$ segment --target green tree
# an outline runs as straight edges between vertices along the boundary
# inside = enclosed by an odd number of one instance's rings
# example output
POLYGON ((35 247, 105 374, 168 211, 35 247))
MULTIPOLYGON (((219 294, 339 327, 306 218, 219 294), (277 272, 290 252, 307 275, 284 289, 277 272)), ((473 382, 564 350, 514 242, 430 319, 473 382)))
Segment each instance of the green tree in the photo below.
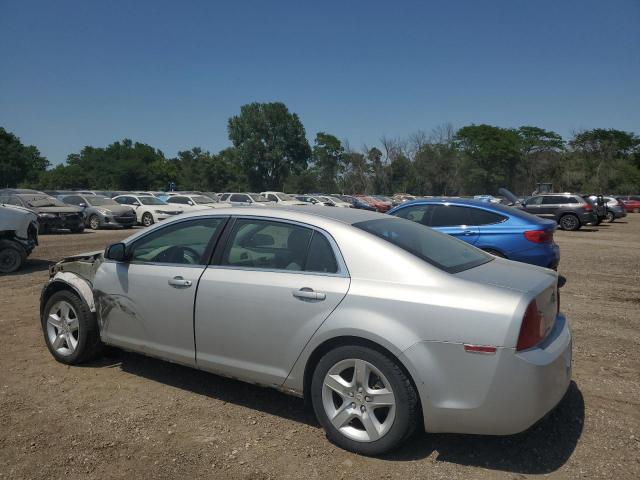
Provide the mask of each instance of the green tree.
POLYGON ((311 150, 305 135, 305 130, 296 113, 290 113, 284 103, 275 103, 251 103, 241 107, 240 115, 230 118, 228 124, 229 137, 237 151, 238 159, 247 177, 250 188, 256 191, 267 189, 281 190, 288 175, 299 173, 306 168, 310 156, 311 150))
POLYGON ((335 192, 337 185, 337 181, 343 172, 345 167, 343 157, 344 153, 344 149, 339 139, 332 135, 320 131, 316 136, 312 157, 314 166, 318 176, 318 186, 320 191, 330 193, 335 192))
POLYGON ((500 186, 512 187, 521 157, 521 139, 516 130, 502 128, 483 124, 466 126, 458 130, 455 138, 462 155, 462 166, 461 173, 464 178, 464 186, 466 193, 481 193, 494 194, 500 186))
POLYGON ((45 171, 49 164, 48 160, 42 156, 35 146, 25 146, 16 135, 0 127, 0 188, 11 187, 15 187, 20 184, 31 183, 35 182, 40 174, 45 171))
POLYGON ((561 136, 555 132, 532 126, 522 126, 517 131, 521 141, 521 155, 522 161, 519 181, 514 186, 519 192, 527 194, 532 192, 537 182, 552 182, 561 175, 563 155, 565 144, 561 136))

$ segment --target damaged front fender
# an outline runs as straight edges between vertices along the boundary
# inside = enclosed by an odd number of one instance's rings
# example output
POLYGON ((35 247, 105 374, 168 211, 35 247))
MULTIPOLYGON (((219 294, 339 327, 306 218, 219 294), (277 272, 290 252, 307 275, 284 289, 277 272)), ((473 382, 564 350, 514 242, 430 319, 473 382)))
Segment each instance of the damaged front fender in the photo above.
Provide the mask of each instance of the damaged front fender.
POLYGON ((79 297, 83 299, 88 306, 91 312, 95 313, 96 309, 95 298, 93 292, 93 280, 96 270, 102 262, 102 252, 93 252, 66 258, 50 267, 50 280, 44 287, 41 294, 41 298, 40 307, 42 312, 46 303, 53 293, 65 288, 69 288, 76 292, 79 297))

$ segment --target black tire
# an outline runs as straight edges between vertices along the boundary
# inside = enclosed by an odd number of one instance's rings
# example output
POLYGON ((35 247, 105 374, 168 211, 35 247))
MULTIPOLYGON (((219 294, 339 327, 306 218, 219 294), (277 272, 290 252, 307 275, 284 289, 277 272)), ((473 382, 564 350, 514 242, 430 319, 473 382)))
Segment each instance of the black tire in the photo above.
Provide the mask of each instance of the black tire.
POLYGON ((574 231, 579 229, 581 225, 579 219, 576 215, 572 214, 564 214, 558 222, 563 230, 574 231))
POLYGON ((367 455, 379 455, 393 450, 400 446, 414 431, 416 427, 421 423, 421 419, 418 395, 413 384, 408 376, 398 363, 387 355, 368 347, 355 345, 336 347, 321 358, 314 371, 310 389, 311 401, 318 420, 323 427, 329 440, 340 447, 358 454, 367 455), (377 440, 365 442, 351 439, 343 434, 332 424, 327 415, 324 408, 322 394, 324 379, 328 371, 339 362, 347 359, 359 359, 368 362, 374 366, 387 378, 396 399, 395 417, 391 426, 387 433, 377 440))
POLYGON ((5 274, 17 271, 23 264, 27 256, 27 254, 23 247, 15 242, 8 240, 0 240, 0 274, 5 274))
POLYGON ((497 251, 492 249, 482 249, 486 252, 500 258, 506 258, 506 256, 500 252, 497 251))
POLYGON ((605 217, 605 220, 609 223, 613 223, 615 220, 615 215, 613 212, 609 211, 608 211, 605 217))
POLYGON ((147 212, 142 215, 142 217, 141 222, 143 226, 148 227, 154 224, 154 220, 152 214, 148 212, 147 212))
POLYGON ((71 227, 70 230, 73 233, 80 233, 84 232, 85 228, 85 226, 83 225, 79 225, 75 227, 71 227))
POLYGON ((92 214, 89 218, 87 223, 90 229, 94 230, 98 230, 100 227, 100 221, 98 215, 94 214, 92 214))
POLYGON ((99 330, 95 314, 91 312, 87 304, 76 294, 68 290, 62 290, 53 294, 46 303, 41 320, 41 324, 44 336, 45 342, 52 356, 58 361, 65 364, 72 365, 80 364, 94 359, 101 354, 104 346, 100 339, 99 330), (78 334, 77 345, 73 353, 64 356, 54 349, 49 337, 47 329, 47 320, 54 305, 60 301, 64 301, 70 304, 74 308, 78 321, 78 334))

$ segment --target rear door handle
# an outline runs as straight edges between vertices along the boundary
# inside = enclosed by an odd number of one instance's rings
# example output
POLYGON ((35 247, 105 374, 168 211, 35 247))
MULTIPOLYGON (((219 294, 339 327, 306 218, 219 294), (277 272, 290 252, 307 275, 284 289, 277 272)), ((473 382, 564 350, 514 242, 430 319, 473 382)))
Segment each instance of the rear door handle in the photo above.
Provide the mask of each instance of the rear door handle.
POLYGON ((321 301, 326 299, 326 294, 321 292, 316 292, 309 288, 306 287, 299 290, 292 291, 292 295, 297 298, 307 300, 316 300, 321 301))
POLYGON ((186 288, 190 287, 193 283, 189 280, 185 280, 182 276, 176 276, 168 280, 168 284, 176 288, 186 288))

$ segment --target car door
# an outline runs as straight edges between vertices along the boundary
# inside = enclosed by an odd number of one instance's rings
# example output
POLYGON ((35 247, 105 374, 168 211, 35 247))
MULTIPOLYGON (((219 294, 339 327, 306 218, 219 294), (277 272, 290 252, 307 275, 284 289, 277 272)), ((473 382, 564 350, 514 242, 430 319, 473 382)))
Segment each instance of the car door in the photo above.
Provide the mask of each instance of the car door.
POLYGON ((431 215, 427 221, 427 225, 437 230, 455 237, 468 243, 473 244, 477 242, 479 234, 479 228, 473 224, 470 207, 442 204, 435 204, 431 206, 431 215))
POLYGON ((126 246, 127 261, 121 262, 106 260, 99 266, 94 279, 98 315, 101 325, 101 338, 107 343, 188 365, 195 366, 195 354, 193 320, 194 301, 199 279, 209 260, 213 246, 228 217, 201 217, 174 222, 136 239, 126 246))
POLYGON ((542 195, 542 202, 538 210, 538 215, 545 218, 555 219, 556 210, 564 204, 566 197, 559 196, 555 195, 542 195))
POLYGON ((533 215, 537 215, 541 214, 542 201, 543 197, 541 196, 535 196, 527 199, 522 205, 522 209, 533 215))
POLYGON ((265 385, 279 385, 283 383, 301 351, 313 334, 346 295, 350 282, 346 268, 332 239, 319 230, 291 222, 246 217, 239 217, 221 239, 212 264, 205 270, 200 281, 195 310, 195 331, 198 367, 214 372, 265 385))

